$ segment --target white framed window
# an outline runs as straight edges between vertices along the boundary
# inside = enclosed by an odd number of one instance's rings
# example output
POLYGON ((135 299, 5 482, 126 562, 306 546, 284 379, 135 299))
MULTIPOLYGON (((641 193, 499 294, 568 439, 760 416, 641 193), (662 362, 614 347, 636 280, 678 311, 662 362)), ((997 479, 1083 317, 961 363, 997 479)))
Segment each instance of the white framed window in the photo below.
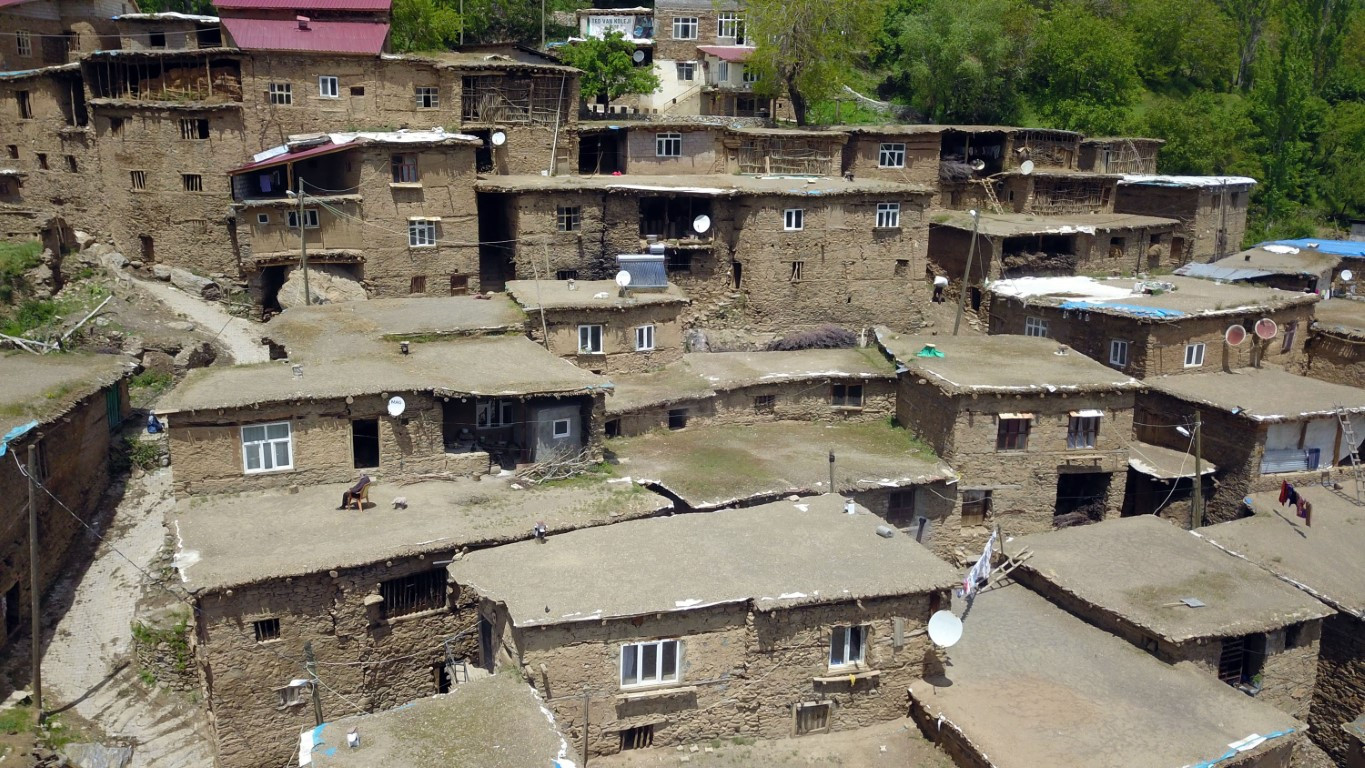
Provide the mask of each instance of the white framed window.
POLYGON ((269 103, 273 105, 292 105, 292 84, 288 83, 277 83, 271 82, 268 86, 269 103))
POLYGON ((603 326, 599 324, 578 325, 578 353, 583 354, 601 354, 603 350, 603 326))
POLYGON ((270 218, 269 214, 263 213, 257 214, 257 221, 258 225, 268 225, 270 222, 270 218))
POLYGON ((437 219, 411 219, 409 223, 409 247, 436 247, 437 233, 437 219))
POLYGON ((656 156, 661 157, 680 157, 682 153, 681 148, 682 137, 681 133, 670 132, 656 134, 656 156))
MULTIPOLYGON (((303 212, 304 229, 311 229, 319 227, 319 220, 318 209, 305 209, 303 212)), ((287 226, 296 230, 299 226, 299 212, 296 210, 291 210, 287 212, 287 226)))
POLYGON ((679 667, 680 642, 676 640, 658 640, 659 641, 623 644, 621 648, 620 669, 620 684, 622 688, 674 682, 680 680, 679 667))
POLYGON ((557 419, 552 422, 552 435, 554 439, 560 439, 569 437, 571 433, 571 423, 569 419, 557 419))
POLYGON ((868 627, 864 625, 855 626, 835 626, 831 633, 829 663, 830 667, 836 667, 861 664, 864 659, 865 640, 868 627))
POLYGON ((1102 414, 1099 410, 1085 410, 1071 413, 1068 425, 1067 445, 1068 449, 1092 449, 1096 447, 1102 414))
POLYGON ((1202 342, 1197 343, 1187 344, 1185 348, 1184 367, 1198 367, 1203 365, 1205 356, 1206 344, 1202 342))
POLYGON ((688 61, 676 62, 676 79, 680 81, 694 81, 696 74, 696 62, 688 61))
POLYGON ((339 98, 339 79, 335 76, 319 76, 318 81, 318 90, 320 98, 325 98, 332 99, 339 98))
POLYGON ((1109 363, 1116 367, 1122 368, 1127 366, 1129 361, 1130 342, 1126 340, 1111 340, 1109 350, 1109 363))
POLYGON ((439 101, 438 88, 426 86, 419 86, 414 88, 417 109, 434 109, 439 107, 439 101))
POLYGON ((636 351, 652 351, 655 347, 655 326, 652 324, 635 327, 635 347, 636 351))
POLYGON ((730 76, 729 63, 725 61, 721 61, 718 65, 717 72, 717 80, 722 83, 730 81, 730 76))
POLYGON ((881 229, 898 229, 900 226, 900 203, 878 203, 876 215, 876 228, 881 229))
POLYGON ((880 143, 878 168, 905 168, 906 146, 904 143, 880 143))
POLYGON ((678 40, 695 40, 698 36, 698 17, 693 16, 691 17, 673 17, 672 22, 672 27, 673 39, 678 40))
POLYGON ((15 33, 16 39, 17 55, 24 57, 28 57, 32 56, 32 49, 31 32, 27 30, 19 30, 15 33))
POLYGON ((784 231, 800 231, 804 229, 804 209, 793 208, 784 210, 784 231))
POLYGON ((723 38, 742 38, 744 35, 744 20, 742 15, 735 12, 722 12, 718 14, 718 37, 723 38))
POLYGON ((476 427, 480 429, 511 426, 514 422, 514 400, 481 400, 477 402, 476 415, 476 427))
POLYGON ((758 71, 746 65, 744 68, 742 76, 742 81, 747 84, 753 84, 759 82, 759 75, 758 71))
POLYGON ((292 445, 291 426, 288 421, 266 424, 245 426, 241 428, 244 473, 249 474, 272 471, 292 469, 292 445))
POLYGON ((1047 320, 1041 318, 1028 316, 1025 322, 1025 335, 1032 337, 1048 337, 1048 324, 1047 320))

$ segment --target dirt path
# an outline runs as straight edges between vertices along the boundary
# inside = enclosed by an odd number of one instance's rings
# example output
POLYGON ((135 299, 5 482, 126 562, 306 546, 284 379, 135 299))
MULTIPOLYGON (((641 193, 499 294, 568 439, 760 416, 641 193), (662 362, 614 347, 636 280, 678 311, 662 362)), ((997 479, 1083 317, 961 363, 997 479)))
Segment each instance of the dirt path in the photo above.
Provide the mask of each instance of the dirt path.
POLYGON ((261 343, 261 324, 230 315, 217 304, 193 297, 166 283, 142 280, 132 277, 125 272, 120 272, 115 275, 120 281, 124 281, 167 305, 172 311, 185 317, 216 337, 217 344, 229 353, 236 364, 247 364, 269 361, 268 349, 261 343))

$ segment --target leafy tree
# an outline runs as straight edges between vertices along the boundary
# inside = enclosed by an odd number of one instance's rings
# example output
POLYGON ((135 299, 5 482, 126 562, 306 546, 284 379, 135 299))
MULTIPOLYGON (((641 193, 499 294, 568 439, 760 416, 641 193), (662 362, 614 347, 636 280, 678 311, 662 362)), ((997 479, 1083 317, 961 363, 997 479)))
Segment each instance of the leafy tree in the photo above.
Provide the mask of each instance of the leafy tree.
POLYGON ((576 0, 463 0, 463 13, 467 24, 465 38, 467 43, 516 42, 540 47, 543 20, 546 41, 561 40, 576 30, 556 22, 558 12, 570 11, 589 4, 576 0))
POLYGON ((610 101, 628 93, 647 94, 659 89, 660 80, 651 68, 637 66, 632 58, 636 46, 625 40, 621 32, 613 32, 603 39, 592 38, 582 42, 573 43, 561 49, 559 55, 564 63, 582 70, 581 91, 583 98, 610 101))
POLYGON ((1018 87, 1023 74, 1024 46, 1034 17, 1030 8, 1013 0, 929 0, 920 11, 906 15, 895 44, 898 56, 894 63, 897 71, 884 89, 904 98, 919 112, 934 122, 1002 123, 1019 121, 1023 103, 1018 87))
POLYGON ((878 34, 889 0, 749 0, 746 6, 746 28, 758 47, 745 64, 759 74, 758 93, 778 97, 784 89, 790 99, 798 124, 807 125, 809 105, 814 101, 830 98, 847 82, 855 66, 861 62, 878 34))
POLYGON ((1222 90, 1231 86, 1238 64, 1234 24, 1208 0, 1133 0, 1124 21, 1137 46, 1137 62, 1139 73, 1146 83, 1158 90, 1186 85, 1222 90))
POLYGON ((1050 126, 1096 134, 1110 134, 1122 131, 1128 119, 1128 112, 1138 92, 1139 82, 1136 66, 1136 48, 1125 29, 1113 20, 1099 17, 1078 2, 1066 2, 1054 6, 1038 29, 1029 60, 1030 89, 1038 114, 1050 126))
POLYGON ((211 0, 137 0, 137 7, 141 12, 148 13, 175 12, 202 15, 218 15, 211 0))
POLYGON ((1365 159, 1365 104, 1358 101, 1347 101, 1335 105, 1327 115, 1318 144, 1319 156, 1318 165, 1322 170, 1319 180, 1319 195, 1327 214, 1341 222, 1365 216, 1365 159))
POLYGON ((449 5, 450 0, 393 0, 391 15, 390 47, 397 52, 416 52, 448 49, 459 42, 461 26, 460 13, 449 5))
POLYGON ((1234 83, 1245 92, 1252 87, 1255 63, 1263 35, 1272 12, 1272 0, 1213 0, 1233 24, 1238 53, 1238 68, 1234 83))
POLYGON ((1257 129, 1250 119, 1248 106, 1244 98, 1234 94, 1222 95, 1202 91, 1185 98, 1167 98, 1157 101, 1148 111, 1139 132, 1167 141, 1158 156, 1159 170, 1164 173, 1198 175, 1258 175, 1261 169, 1255 153, 1254 143, 1257 139, 1257 129))

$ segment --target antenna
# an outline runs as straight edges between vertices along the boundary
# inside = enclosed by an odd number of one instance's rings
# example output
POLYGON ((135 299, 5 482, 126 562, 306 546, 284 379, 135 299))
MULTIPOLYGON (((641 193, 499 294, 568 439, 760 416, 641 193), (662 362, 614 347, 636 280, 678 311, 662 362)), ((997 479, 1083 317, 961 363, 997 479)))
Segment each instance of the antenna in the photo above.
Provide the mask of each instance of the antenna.
POLYGON ((1234 347, 1238 346, 1245 341, 1247 334, 1246 330, 1240 325, 1233 325, 1228 327, 1225 332, 1225 340, 1227 344, 1234 347))
POLYGON ((496 131, 491 134, 490 141, 495 146, 502 146, 506 143, 507 139, 505 132, 501 131, 496 131))
POLYGON ((406 405, 405 400, 400 396, 394 396, 388 401, 387 408, 388 412, 391 417, 398 417, 405 411, 406 405))
POLYGON ((629 272, 625 270, 619 270, 615 276, 614 280, 619 287, 623 289, 628 288, 631 283, 631 276, 629 272))
POLYGON ((1353 272, 1348 269, 1340 271, 1339 275, 1340 279, 1344 281, 1349 282, 1353 280, 1354 276, 1353 272))
POLYGON ((1275 338, 1278 333, 1278 327, 1274 321, 1268 318, 1262 318, 1255 323, 1254 330, 1255 334, 1260 338, 1264 340, 1269 340, 1275 338))
POLYGON ((963 625, 960 619, 949 610, 940 610, 932 615, 927 625, 927 629, 931 642, 938 647, 945 648, 951 647, 961 640, 963 632, 963 625))
POLYGON ((1025 160, 1021 162, 1019 169, 1021 174, 1026 176, 1032 174, 1035 168, 1035 163, 1031 160, 1025 160))
MULTIPOLYGON (((632 58, 635 63, 643 63, 645 59, 645 54, 643 50, 637 50, 632 54, 632 58)), ((641 36, 637 34, 637 37, 641 36)))
POLYGON ((985 166, 986 165, 984 161, 978 158, 978 159, 973 160, 968 164, 974 171, 978 171, 984 170, 985 166))
POLYGON ((711 218, 707 215, 703 214, 697 216, 692 223, 693 230, 699 234, 705 234, 711 227, 711 218))

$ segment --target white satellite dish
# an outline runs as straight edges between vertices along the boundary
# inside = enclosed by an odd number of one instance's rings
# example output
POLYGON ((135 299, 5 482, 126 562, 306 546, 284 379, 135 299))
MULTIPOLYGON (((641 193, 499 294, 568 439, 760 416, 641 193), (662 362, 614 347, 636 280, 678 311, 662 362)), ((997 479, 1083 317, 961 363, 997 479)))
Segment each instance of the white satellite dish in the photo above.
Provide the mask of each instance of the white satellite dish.
POLYGON ((961 639, 963 632, 963 626, 961 620, 948 610, 942 610, 933 614, 928 623, 927 629, 930 639, 936 646, 944 648, 953 646, 961 639))
POLYGON ((399 396, 394 396, 389 399, 387 406, 388 413, 392 417, 398 417, 405 411, 406 405, 405 400, 399 396))
POLYGON ((507 139, 505 132, 501 131, 495 131, 491 136, 491 143, 495 146, 502 146, 506 143, 507 139))
POLYGON ((1348 282, 1353 280, 1354 276, 1352 271, 1348 269, 1341 271, 1339 275, 1340 279, 1348 282))
POLYGON ((631 276, 629 272, 621 269, 615 276, 615 281, 617 285, 623 289, 628 287, 631 282, 631 276))
POLYGON ((701 234, 707 232, 711 226, 711 221, 709 216, 703 214, 695 217, 692 226, 695 232, 701 234))
POLYGON ((1026 176, 1031 174, 1034 170, 1035 166, 1033 160, 1024 160, 1020 165, 1019 169, 1021 174, 1026 176))
POLYGON ((645 59, 645 52, 641 50, 637 50, 632 54, 632 58, 635 63, 643 63, 645 59))
POLYGON ((976 171, 980 171, 984 169, 986 165, 984 161, 978 158, 973 160, 969 163, 969 167, 976 171))

